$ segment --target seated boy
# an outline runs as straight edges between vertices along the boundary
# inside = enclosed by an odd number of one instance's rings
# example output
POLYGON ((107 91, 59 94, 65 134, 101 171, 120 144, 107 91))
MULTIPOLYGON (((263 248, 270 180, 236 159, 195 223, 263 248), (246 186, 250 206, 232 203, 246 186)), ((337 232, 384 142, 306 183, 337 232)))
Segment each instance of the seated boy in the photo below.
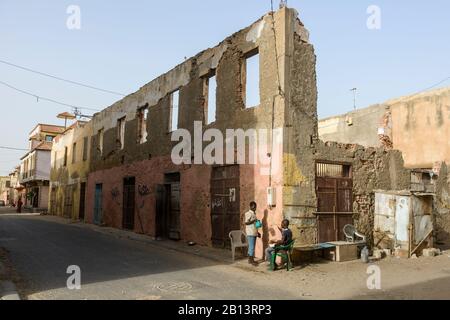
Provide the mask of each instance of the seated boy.
POLYGON ((284 246, 289 244, 292 240, 292 232, 289 228, 289 224, 290 224, 289 220, 286 219, 282 221, 282 228, 279 228, 281 232, 282 236, 282 240, 272 240, 268 243, 270 244, 268 248, 267 248, 265 252, 266 256, 266 261, 271 262, 273 253, 274 254, 276 254, 277 248, 279 246, 284 246))

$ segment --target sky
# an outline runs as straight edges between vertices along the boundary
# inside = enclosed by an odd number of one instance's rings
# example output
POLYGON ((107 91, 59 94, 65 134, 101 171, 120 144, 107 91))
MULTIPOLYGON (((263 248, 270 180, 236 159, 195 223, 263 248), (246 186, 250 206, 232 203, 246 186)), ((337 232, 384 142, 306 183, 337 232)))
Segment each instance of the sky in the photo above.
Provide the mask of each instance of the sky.
MULTIPOLYGON (((177 0, 157 1, 149 0, 117 1, 95 0, 42 0, 38 1, 0 0, 0 59, 46 73, 124 94, 132 93, 148 82, 204 49, 214 46, 231 34, 251 24, 270 10, 270 0, 177 0), (67 8, 72 5, 79 6, 81 14, 80 29, 71 30, 67 26, 67 8)), ((446 0, 419 1, 415 0, 288 0, 288 6, 297 9, 300 18, 310 32, 310 41, 315 47, 317 57, 318 97, 318 111, 321 118, 353 110, 353 96, 350 89, 357 87, 357 107, 364 107, 393 98, 418 92, 429 88, 450 76, 450 42, 447 37, 450 32, 450 2, 446 0), (372 16, 367 11, 373 4, 380 9, 380 29, 369 29, 366 21, 372 16)), ((34 98, 14 91, 0 84, 0 146, 27 148, 27 135, 37 123, 63 124, 62 120, 56 119, 57 114, 72 109, 34 98)), ((120 96, 79 87, 44 77, 0 63, 0 81, 37 95, 87 108, 102 109, 119 100, 120 96)), ((0 175, 8 174, 25 152, 0 150, 0 175)), ((450 85, 450 79, 436 87, 450 85)), ((280 0, 273 0, 276 8, 280 0)))

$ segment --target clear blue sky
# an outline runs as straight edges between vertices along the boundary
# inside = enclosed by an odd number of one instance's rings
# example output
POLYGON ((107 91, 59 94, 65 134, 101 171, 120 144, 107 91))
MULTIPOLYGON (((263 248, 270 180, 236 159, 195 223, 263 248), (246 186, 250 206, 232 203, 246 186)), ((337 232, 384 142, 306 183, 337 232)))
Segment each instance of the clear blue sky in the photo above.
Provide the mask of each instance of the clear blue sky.
MULTIPOLYGON (((136 0, 130 1, 82 0, 60 1, 42 0, 38 1, 0 0, 0 59, 77 81, 125 93, 130 93, 199 51, 215 45, 227 36, 255 21, 270 9, 270 0, 182 0, 162 1, 136 0), (71 31, 66 28, 67 7, 73 4, 81 7, 81 30, 71 31)), ((343 1, 321 0, 289 0, 288 5, 299 10, 301 19, 310 31, 318 59, 317 63, 320 117, 343 113, 352 109, 351 87, 359 87, 358 106, 363 107, 395 97, 421 91, 450 76, 450 43, 448 39, 450 32, 450 2, 446 0, 419 1, 415 0, 347 0, 343 1), (366 25, 368 6, 373 4, 381 8, 381 30, 369 30, 366 25)), ((0 145, 26 147, 28 133, 36 123, 57 123, 56 114, 70 109, 24 96, 0 85, 0 145)), ((119 97, 62 83, 0 64, 0 80, 40 95, 77 105, 101 109, 116 101, 119 97)), ((21 152, 0 150, 0 175, 8 173, 18 161, 21 152)), ((440 86, 450 85, 449 81, 440 86)))

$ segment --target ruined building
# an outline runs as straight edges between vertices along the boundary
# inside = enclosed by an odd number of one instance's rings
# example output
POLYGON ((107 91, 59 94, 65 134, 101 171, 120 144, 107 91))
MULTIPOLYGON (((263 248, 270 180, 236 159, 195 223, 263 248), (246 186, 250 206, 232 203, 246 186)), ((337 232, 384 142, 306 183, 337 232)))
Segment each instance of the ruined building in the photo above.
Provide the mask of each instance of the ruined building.
POLYGON ((447 171, 447 167, 450 162, 450 88, 443 88, 394 99, 362 109, 353 111, 346 114, 330 117, 319 121, 319 136, 324 141, 336 141, 342 143, 355 143, 370 147, 381 147, 400 150, 405 160, 405 166, 411 170, 411 191, 434 193, 434 210, 436 232, 435 239, 438 244, 450 242, 450 202, 449 198, 450 178, 447 171))
POLYGON ((404 168, 401 152, 381 148, 367 148, 357 145, 320 142, 318 132, 316 74, 316 58, 306 30, 293 9, 283 8, 274 13, 269 13, 250 26, 230 36, 214 48, 203 51, 113 105, 94 115, 91 121, 68 132, 55 141, 52 158, 51 213, 81 219, 91 223, 125 229, 155 237, 193 241, 199 244, 222 247, 228 244, 228 232, 243 229, 243 213, 248 210, 248 203, 254 200, 259 204, 258 217, 263 223, 262 236, 257 245, 257 254, 260 258, 270 238, 275 237, 282 218, 289 218, 298 244, 305 245, 342 239, 343 224, 354 223, 370 237, 373 227, 374 189, 397 190, 409 189, 411 172, 404 168), (257 99, 250 95, 249 88, 255 85, 248 70, 253 61, 258 61, 257 99), (249 162, 254 148, 253 140, 257 140, 259 162, 249 162), (196 162, 203 154, 210 154, 214 162, 196 162), (233 152, 220 153, 220 147, 231 144, 233 152), (183 140, 182 135, 192 137, 191 141, 183 140), (246 133, 246 139, 241 139, 239 133, 246 133))

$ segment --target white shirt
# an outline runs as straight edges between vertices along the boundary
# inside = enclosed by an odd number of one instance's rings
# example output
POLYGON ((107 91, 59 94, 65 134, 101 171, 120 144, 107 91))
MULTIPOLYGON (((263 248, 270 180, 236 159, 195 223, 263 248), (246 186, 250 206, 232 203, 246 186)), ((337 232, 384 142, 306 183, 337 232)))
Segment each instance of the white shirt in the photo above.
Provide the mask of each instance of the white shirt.
POLYGON ((258 236, 258 232, 256 227, 256 213, 253 211, 251 210, 246 213, 245 214, 245 221, 246 227, 245 225, 246 235, 249 236, 258 236), (255 223, 251 224, 252 225, 247 225, 248 221, 249 223, 251 221, 255 221, 255 223))

